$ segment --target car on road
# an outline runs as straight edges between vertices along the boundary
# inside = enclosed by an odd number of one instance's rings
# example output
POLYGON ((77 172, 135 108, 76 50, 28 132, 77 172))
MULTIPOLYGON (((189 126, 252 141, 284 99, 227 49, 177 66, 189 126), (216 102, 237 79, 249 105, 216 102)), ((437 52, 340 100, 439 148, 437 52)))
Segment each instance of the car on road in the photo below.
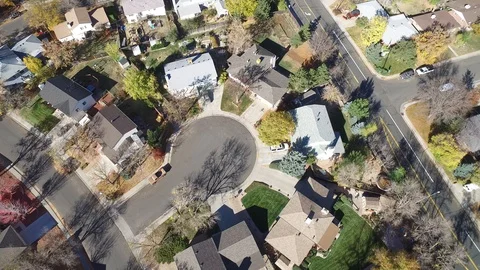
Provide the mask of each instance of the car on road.
POLYGON ((171 168, 171 166, 168 162, 166 165, 162 167, 151 176, 149 180, 150 184, 154 185, 157 181, 166 176, 166 175, 171 168))
POLYGON ((360 11, 357 9, 355 9, 345 15, 343 17, 348 20, 349 19, 357 17, 360 15, 360 11))
POLYGON ((289 147, 288 143, 280 143, 282 144, 271 146, 270 147, 270 151, 275 152, 285 151, 289 149, 289 147))
POLYGON ((419 75, 423 75, 434 71, 434 70, 433 66, 429 65, 426 65, 422 66, 416 69, 416 73, 419 75))
POLYGON ((443 92, 448 91, 454 89, 455 85, 454 84, 449 82, 450 83, 446 83, 439 87, 439 91, 443 92))
POLYGON ((410 78, 414 76, 415 74, 414 70, 412 69, 408 69, 406 70, 401 73, 400 74, 401 79, 405 80, 410 78))
POLYGON ((11 13, 9 17, 10 19, 14 19, 20 16, 21 14, 20 12, 16 11, 15 11, 11 13))

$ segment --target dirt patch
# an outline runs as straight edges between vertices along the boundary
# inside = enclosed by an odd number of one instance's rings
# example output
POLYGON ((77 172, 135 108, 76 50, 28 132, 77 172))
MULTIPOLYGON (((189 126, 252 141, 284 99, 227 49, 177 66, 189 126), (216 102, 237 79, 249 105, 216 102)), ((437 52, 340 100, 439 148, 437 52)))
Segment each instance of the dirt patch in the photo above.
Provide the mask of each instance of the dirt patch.
POLYGON ((280 13, 275 13, 273 17, 274 22, 277 27, 278 25, 288 38, 289 38, 293 37, 299 30, 298 26, 295 23, 292 18, 290 13, 286 12, 282 12, 280 13))
POLYGON ((425 142, 428 142, 430 132, 431 128, 431 124, 429 120, 428 121, 429 110, 426 104, 421 102, 418 102, 406 108, 406 115, 416 130, 420 135, 425 142))
POLYGON ((395 1, 395 2, 392 6, 388 7, 388 5, 386 8, 389 12, 395 14, 400 13, 404 13, 407 15, 412 15, 419 14, 431 11, 435 6, 431 4, 430 4, 428 0, 404 0, 402 1, 395 1))
POLYGON ((376 159, 371 159, 366 162, 363 176, 362 177, 362 182, 366 184, 371 186, 375 185, 377 178, 380 173, 382 168, 382 164, 380 160, 376 159))

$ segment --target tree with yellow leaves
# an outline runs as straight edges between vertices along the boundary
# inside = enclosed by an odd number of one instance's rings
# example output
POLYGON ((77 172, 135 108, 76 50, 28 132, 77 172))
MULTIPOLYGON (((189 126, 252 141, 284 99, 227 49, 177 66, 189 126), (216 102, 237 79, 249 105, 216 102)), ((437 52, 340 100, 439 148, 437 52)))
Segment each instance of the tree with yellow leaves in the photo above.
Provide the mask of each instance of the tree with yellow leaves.
POLYGON ((363 42, 365 46, 369 46, 370 44, 379 42, 381 40, 387 26, 387 20, 385 17, 379 16, 375 16, 374 18, 370 20, 366 27, 362 29, 361 36, 362 42, 363 42))
POLYGON ((251 17, 253 16, 258 4, 258 0, 226 0, 226 5, 229 12, 231 14, 234 16, 245 17, 251 17))
POLYGON ((23 61, 28 70, 32 72, 32 73, 36 75, 42 69, 43 65, 42 61, 38 58, 32 56, 28 56, 24 58, 23 61))
POLYGON ((63 21, 62 15, 60 12, 60 4, 58 0, 49 1, 43 0, 31 0, 31 6, 28 10, 26 17, 29 25, 33 27, 44 26, 51 30, 57 25, 63 21))
POLYGON ((448 42, 449 34, 443 26, 439 24, 435 24, 431 29, 423 32, 418 35, 415 39, 417 51, 417 55, 420 63, 425 64, 432 64, 438 61, 443 54, 447 51, 448 47, 448 42))
POLYGON ((393 269, 400 270, 420 270, 420 266, 417 260, 413 257, 408 255, 405 251, 395 252, 391 252, 384 248, 376 250, 374 255, 372 257, 371 262, 375 265, 373 269, 378 270, 389 270, 393 269))

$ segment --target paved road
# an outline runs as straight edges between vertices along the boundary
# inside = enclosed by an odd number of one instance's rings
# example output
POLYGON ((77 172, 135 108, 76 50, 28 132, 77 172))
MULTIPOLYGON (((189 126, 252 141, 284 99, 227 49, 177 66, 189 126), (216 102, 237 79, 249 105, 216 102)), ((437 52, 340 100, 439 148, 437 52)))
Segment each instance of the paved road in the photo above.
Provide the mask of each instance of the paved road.
POLYGON ((29 28, 25 18, 25 14, 24 14, 13 20, 4 24, 0 25, 0 44, 2 44, 2 42, 6 41, 10 42, 17 39, 17 36, 20 37, 26 34, 29 30, 29 28))
MULTIPOLYGON (((443 216, 453 224, 453 228, 459 240, 464 246, 470 258, 467 264, 468 269, 477 269, 480 264, 480 250, 478 246, 480 242, 479 232, 473 222, 462 207, 462 202, 457 201, 441 177, 437 169, 419 144, 399 113, 401 104, 415 97, 417 92, 416 78, 406 82, 399 80, 378 80, 367 68, 349 41, 344 35, 320 0, 291 0, 293 13, 303 24, 308 23, 314 19, 320 18, 319 23, 326 29, 333 29, 337 37, 337 44, 351 74, 350 85, 359 86, 363 92, 372 92, 371 96, 375 101, 379 102, 380 108, 379 114, 385 123, 394 139, 392 144, 396 147, 400 147, 405 159, 411 164, 429 193, 441 190, 441 196, 434 196, 435 202, 443 216)), ((459 62, 459 74, 463 74, 468 70, 475 74, 480 72, 480 57, 473 57, 459 62)), ((429 210, 437 208, 434 204, 429 204, 429 210)), ((462 265, 457 268, 463 269, 462 265)), ((320 26, 318 31, 322 31, 320 26)))
MULTIPOLYGON (((74 173, 65 179, 59 178, 50 163, 41 163, 41 167, 36 169, 35 174, 40 177, 36 182, 36 187, 44 193, 48 193, 47 198, 61 216, 65 218, 66 222, 73 225, 75 229, 81 229, 78 233, 78 237, 83 240, 83 245, 95 265, 105 269, 133 269, 137 266, 136 261, 123 236, 102 207, 79 178, 74 173)), ((9 118, 5 117, 0 123, 0 153, 12 161, 16 160, 18 156, 15 146, 28 132, 14 122, 9 118)), ((21 161, 16 165, 24 172, 33 167, 31 162, 21 161)))
POLYGON ((171 161, 172 169, 165 177, 153 186, 147 186, 128 200, 122 215, 130 227, 135 236, 170 208, 171 190, 187 178, 196 179, 232 178, 238 183, 244 182, 253 169, 256 159, 256 148, 254 139, 246 128, 236 121, 226 117, 213 116, 199 119, 186 128, 175 142, 174 150, 171 161), (230 154, 210 160, 212 150, 216 150, 220 153, 226 154, 221 150, 230 139, 245 147, 243 155, 240 148, 234 150, 235 144, 229 145, 227 150, 230 154), (241 171, 241 175, 235 175, 236 171, 241 171), (244 166, 243 171, 240 167, 244 166))

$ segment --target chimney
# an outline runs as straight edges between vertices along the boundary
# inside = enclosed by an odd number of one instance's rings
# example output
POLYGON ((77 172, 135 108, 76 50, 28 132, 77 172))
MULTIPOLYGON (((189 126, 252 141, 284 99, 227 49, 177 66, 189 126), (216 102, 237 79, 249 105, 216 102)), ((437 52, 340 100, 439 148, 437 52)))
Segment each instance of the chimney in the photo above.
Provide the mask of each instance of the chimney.
POLYGON ((324 208, 322 208, 321 212, 323 215, 327 215, 329 213, 328 209, 324 208))
POLYGON ((67 22, 67 26, 70 30, 71 26, 72 28, 73 22, 67 22))
POLYGON ((433 13, 431 16, 431 19, 435 19, 436 17, 435 13, 434 15, 433 13))
POLYGON ((307 217, 305 221, 306 224, 309 225, 311 224, 312 220, 311 218, 307 217))
POLYGON ((256 61, 257 66, 258 65, 262 62, 262 58, 258 58, 256 61))
POLYGON ((465 4, 464 8, 466 9, 470 9, 471 7, 471 5, 467 4, 465 4))

